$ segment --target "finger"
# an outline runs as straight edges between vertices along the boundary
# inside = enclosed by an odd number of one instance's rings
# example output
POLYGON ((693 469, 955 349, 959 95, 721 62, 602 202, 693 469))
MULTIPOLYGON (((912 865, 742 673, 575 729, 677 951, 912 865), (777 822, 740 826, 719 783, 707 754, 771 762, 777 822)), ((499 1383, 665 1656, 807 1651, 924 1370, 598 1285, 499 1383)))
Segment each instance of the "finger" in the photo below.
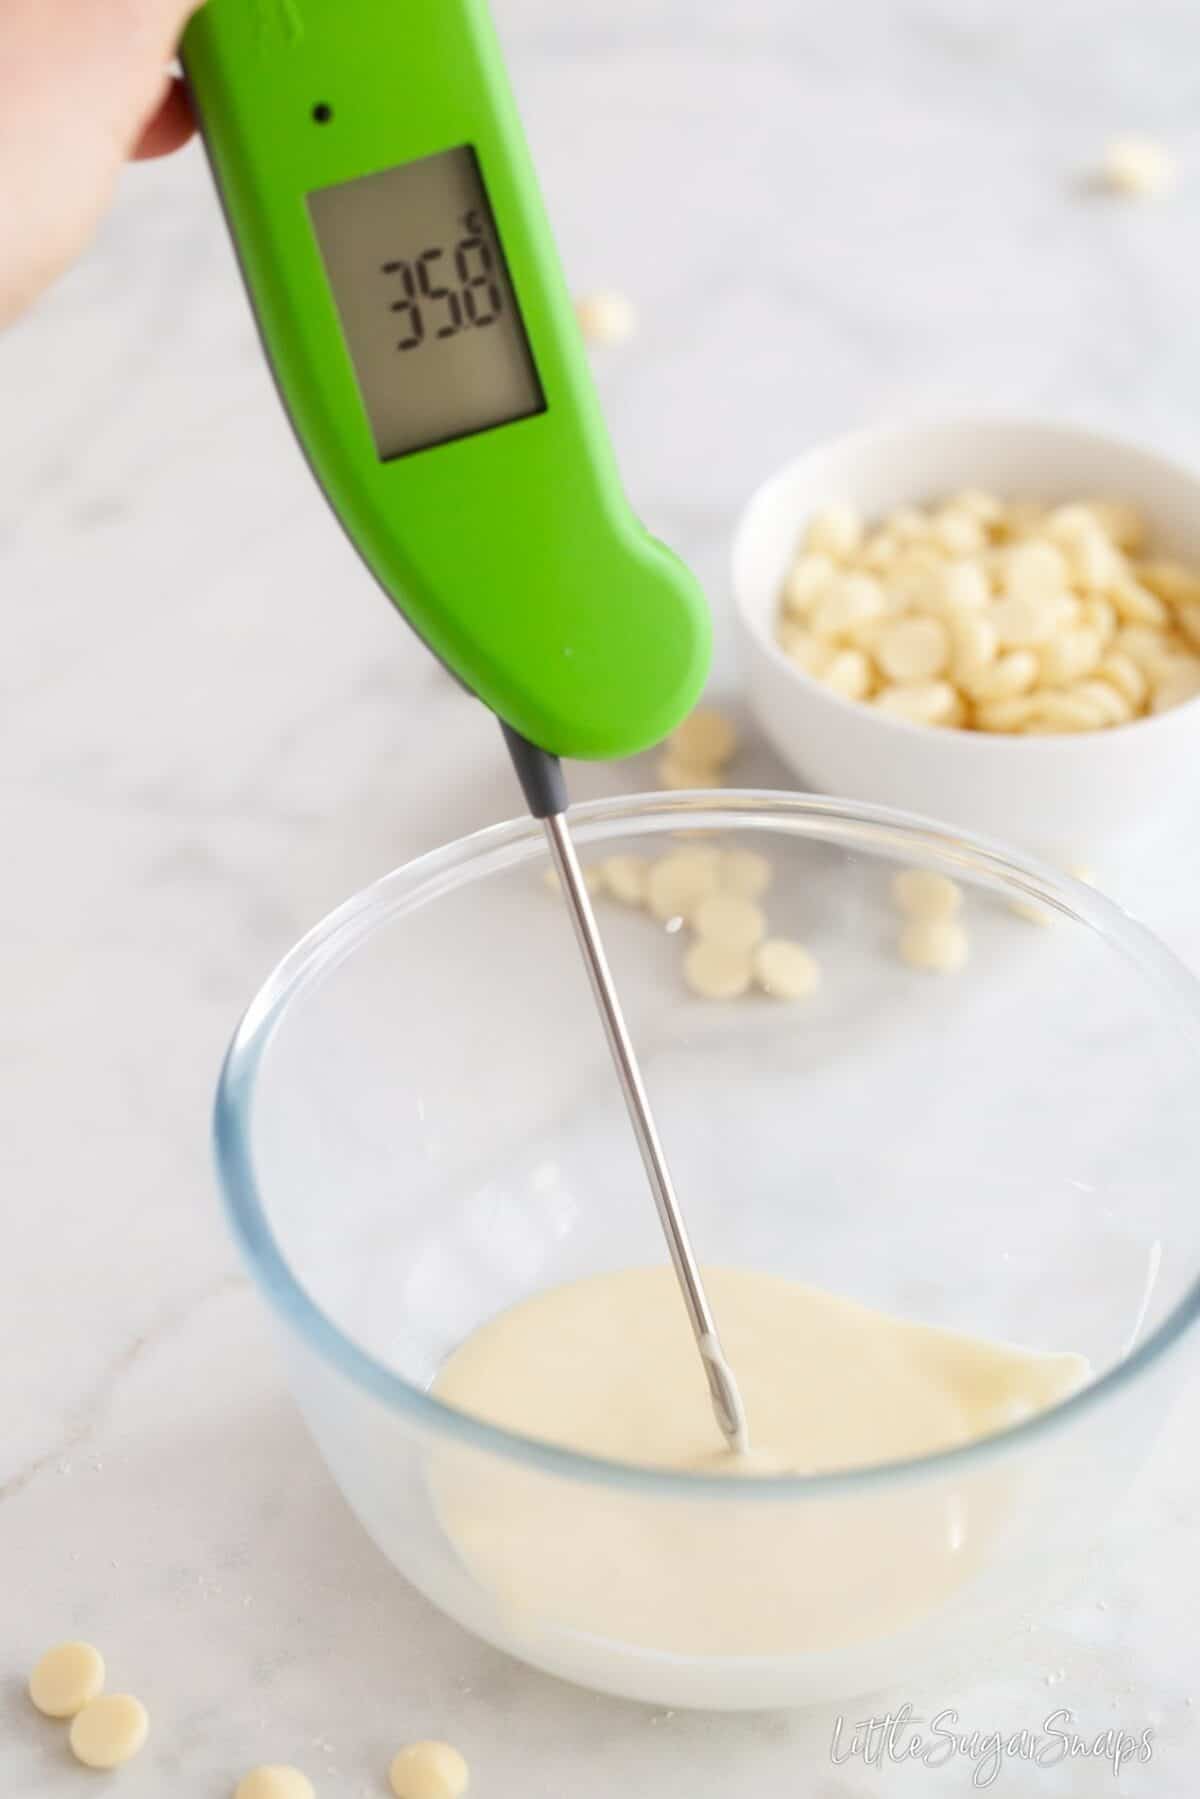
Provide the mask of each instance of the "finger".
POLYGON ((171 78, 159 104, 142 130, 132 152, 134 160, 154 158, 172 153, 188 141, 195 129, 195 122, 184 86, 177 78, 171 78))

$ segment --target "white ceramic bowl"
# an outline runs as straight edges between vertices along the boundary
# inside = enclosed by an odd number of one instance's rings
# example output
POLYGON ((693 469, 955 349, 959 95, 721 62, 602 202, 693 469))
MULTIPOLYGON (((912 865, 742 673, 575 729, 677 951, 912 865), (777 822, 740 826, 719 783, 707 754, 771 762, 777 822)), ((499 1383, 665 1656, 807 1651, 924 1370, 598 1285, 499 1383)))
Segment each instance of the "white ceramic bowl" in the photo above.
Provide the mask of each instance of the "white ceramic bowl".
POLYGON ((828 691, 793 665, 774 641, 780 590, 803 524, 822 505, 848 500, 870 518, 904 503, 919 503, 972 485, 1012 497, 1059 502, 1090 495, 1132 500, 1148 518, 1154 552, 1200 564, 1200 474, 1146 449, 1081 428, 1026 420, 982 418, 893 426, 860 432, 807 452, 758 489, 741 516, 734 543, 733 574, 748 701, 771 744, 807 787, 897 806, 1027 846, 1053 859, 1070 861, 1168 822, 1200 782, 1200 701, 1114 729, 1076 735, 1024 737, 935 729, 902 722, 828 691))

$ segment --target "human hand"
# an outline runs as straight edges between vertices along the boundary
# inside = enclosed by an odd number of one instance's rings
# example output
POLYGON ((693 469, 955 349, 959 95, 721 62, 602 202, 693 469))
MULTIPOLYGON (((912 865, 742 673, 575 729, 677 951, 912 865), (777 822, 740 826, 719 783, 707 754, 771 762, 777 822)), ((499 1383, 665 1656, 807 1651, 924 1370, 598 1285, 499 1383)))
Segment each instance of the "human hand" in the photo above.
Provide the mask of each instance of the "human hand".
POLYGON ((0 327, 9 322, 68 266, 87 244, 107 206, 121 166, 131 156, 157 156, 186 142, 193 124, 183 88, 165 72, 197 0, 0 0, 0 327))

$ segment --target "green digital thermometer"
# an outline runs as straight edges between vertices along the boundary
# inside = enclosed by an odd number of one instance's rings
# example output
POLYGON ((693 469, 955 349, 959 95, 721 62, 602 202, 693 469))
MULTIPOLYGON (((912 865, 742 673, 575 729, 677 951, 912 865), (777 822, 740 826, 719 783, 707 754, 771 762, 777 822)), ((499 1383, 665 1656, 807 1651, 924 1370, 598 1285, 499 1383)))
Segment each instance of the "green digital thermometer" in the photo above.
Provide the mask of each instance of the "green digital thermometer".
POLYGON ((629 755, 663 738, 693 704, 707 672, 710 625, 696 580, 634 517, 622 489, 491 21, 482 0, 207 0, 184 37, 183 62, 267 354, 302 448, 344 528, 387 593, 437 657, 517 735, 554 756, 605 758, 629 755))

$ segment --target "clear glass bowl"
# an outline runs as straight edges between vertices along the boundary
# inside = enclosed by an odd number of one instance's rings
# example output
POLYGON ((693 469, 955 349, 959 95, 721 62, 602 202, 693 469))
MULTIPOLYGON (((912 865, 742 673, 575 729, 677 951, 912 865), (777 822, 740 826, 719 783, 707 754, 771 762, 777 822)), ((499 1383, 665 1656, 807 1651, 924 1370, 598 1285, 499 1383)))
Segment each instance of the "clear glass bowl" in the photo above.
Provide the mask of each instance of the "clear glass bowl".
POLYGON ((416 1587, 470 1630, 541 1668, 600 1689, 672 1706, 757 1707, 836 1699, 892 1682, 1029 1617, 1140 1461, 1186 1358, 1177 1353, 1200 1309, 1195 1102, 1200 1035, 1197 982, 1153 938, 1093 891, 940 828, 873 809, 775 794, 729 793, 610 801, 579 808, 574 824, 584 861, 623 850, 662 854, 683 831, 764 850, 777 870, 768 903, 773 933, 801 938, 823 964, 821 991, 805 1003, 699 1001, 682 984, 683 941, 646 915, 597 902, 693 1235, 704 1262, 783 1273, 891 1312, 1033 1347, 1086 1353, 1097 1377, 1057 1408, 978 1444, 906 1464, 770 1481, 649 1471, 601 1462, 501 1431, 448 1408, 428 1391, 446 1355, 483 1321, 547 1285, 662 1259, 665 1254, 561 901, 541 880, 548 861, 539 828, 527 821, 499 826, 401 869, 341 908, 290 953, 251 1006, 232 1046, 217 1098, 216 1149, 233 1225, 257 1280, 278 1315, 294 1394, 337 1483, 381 1549, 416 1587), (921 975, 899 961, 889 881, 900 865, 941 869, 965 885, 972 959, 958 976, 921 975), (493 1520, 510 1566, 535 1556, 552 1578, 523 1591, 455 1541, 453 1521, 463 1495, 493 1520), (656 1586, 614 1544, 669 1543, 656 1586), (576 1577, 591 1556, 608 1557, 603 1605, 583 1601, 576 1577))

